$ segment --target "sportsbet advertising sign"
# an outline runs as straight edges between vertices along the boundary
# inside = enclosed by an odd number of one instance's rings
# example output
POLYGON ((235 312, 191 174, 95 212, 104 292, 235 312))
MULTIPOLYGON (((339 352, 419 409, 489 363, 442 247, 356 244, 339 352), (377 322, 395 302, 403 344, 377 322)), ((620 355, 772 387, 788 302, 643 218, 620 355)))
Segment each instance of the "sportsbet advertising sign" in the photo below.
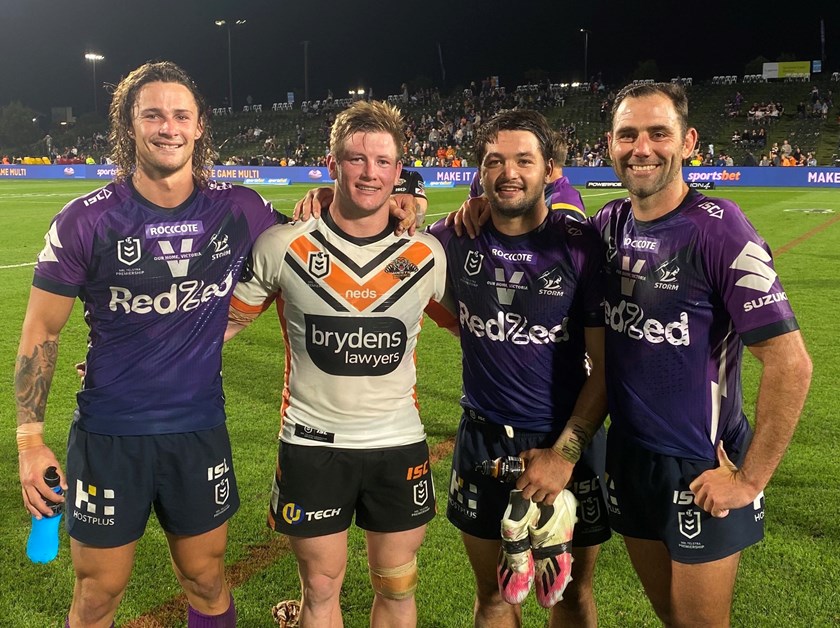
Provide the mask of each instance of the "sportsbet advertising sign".
MULTIPOLYGON (((683 169, 684 179, 691 184, 711 184, 715 187, 729 186, 750 187, 840 187, 840 168, 774 167, 687 167, 683 169)), ((330 185, 331 181, 325 167, 297 167, 217 166, 212 169, 211 177, 218 180, 240 182, 250 185, 287 185, 300 183, 330 185)), ((113 179, 116 167, 104 165, 2 165, 0 169, 0 179, 89 179, 107 181, 113 179)), ((418 168, 428 188, 468 186, 477 172, 475 168, 418 168)), ((616 186, 618 180, 612 168, 582 168, 566 167, 563 171, 573 185, 592 188, 616 186)))

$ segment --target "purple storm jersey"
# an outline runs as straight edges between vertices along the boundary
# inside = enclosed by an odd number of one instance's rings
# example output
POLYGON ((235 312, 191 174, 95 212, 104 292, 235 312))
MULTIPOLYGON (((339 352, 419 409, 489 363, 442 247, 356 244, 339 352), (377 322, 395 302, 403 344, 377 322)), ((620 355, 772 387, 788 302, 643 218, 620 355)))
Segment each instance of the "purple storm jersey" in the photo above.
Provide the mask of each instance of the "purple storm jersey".
MULTIPOLYGON (((574 220, 583 221, 587 216, 581 195, 570 183, 567 177, 562 176, 545 186, 545 198, 546 206, 551 210, 567 214, 574 220)), ((480 182, 480 178, 477 174, 472 180, 469 193, 469 198, 475 198, 483 195, 484 190, 480 182)))
POLYGON ((749 430, 743 410, 740 374, 743 347, 799 328, 776 273, 769 248, 737 206, 729 200, 708 198, 692 190, 679 207, 654 222, 635 221, 629 199, 611 201, 592 220, 601 235, 606 257, 606 295, 605 304, 607 388, 612 430, 653 452, 684 458, 714 460, 716 444, 721 440, 737 448, 749 430))
POLYGON ((35 268, 33 286, 60 295, 80 298, 90 333, 83 389, 78 393, 76 419, 85 431, 119 436, 187 432, 212 428, 225 421, 221 374, 221 349, 233 287, 256 237, 271 225, 285 221, 258 193, 244 187, 212 182, 208 188, 196 191, 180 207, 168 210, 154 206, 138 195, 129 183, 111 184, 71 202, 54 218, 35 268))
POLYGON ((590 225, 576 222, 560 212, 550 212, 540 228, 521 236, 513 237, 502 235, 488 222, 477 239, 460 238, 440 220, 428 229, 443 243, 447 258, 447 285, 457 309, 463 357, 463 408, 475 411, 492 422, 534 431, 559 431, 568 419, 587 376, 584 365, 585 345, 583 328, 603 326, 601 284, 599 279, 600 247, 596 234, 590 225))

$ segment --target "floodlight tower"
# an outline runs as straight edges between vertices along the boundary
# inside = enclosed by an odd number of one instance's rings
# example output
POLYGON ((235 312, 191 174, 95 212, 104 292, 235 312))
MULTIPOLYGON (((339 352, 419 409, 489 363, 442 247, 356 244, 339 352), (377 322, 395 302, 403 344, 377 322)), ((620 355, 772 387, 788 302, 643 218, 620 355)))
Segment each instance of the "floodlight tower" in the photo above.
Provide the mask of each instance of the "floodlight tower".
POLYGON ((231 25, 236 26, 244 25, 248 20, 243 19, 229 20, 219 19, 214 22, 217 27, 226 27, 227 35, 228 70, 229 96, 228 106, 232 109, 234 105, 233 102, 233 88, 232 65, 231 25))
POLYGON ((96 63, 99 61, 103 61, 105 57, 100 54, 91 52, 85 54, 85 59, 92 63, 93 84, 94 104, 94 113, 98 115, 97 83, 96 82, 96 63))

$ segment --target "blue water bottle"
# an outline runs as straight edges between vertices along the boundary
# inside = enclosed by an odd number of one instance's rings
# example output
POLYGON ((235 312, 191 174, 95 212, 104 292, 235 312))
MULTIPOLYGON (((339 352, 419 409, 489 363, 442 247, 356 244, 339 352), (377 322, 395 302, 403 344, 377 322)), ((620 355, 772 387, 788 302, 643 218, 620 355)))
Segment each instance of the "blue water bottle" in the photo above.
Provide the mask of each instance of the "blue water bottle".
MULTIPOLYGON (((27 541, 26 554, 33 563, 47 563, 56 558, 58 552, 59 536, 59 527, 64 504, 45 501, 54 513, 50 516, 39 519, 32 517, 31 530, 27 541)), ((49 466, 44 475, 44 481, 56 493, 63 494, 60 484, 60 479, 55 466, 49 466)))

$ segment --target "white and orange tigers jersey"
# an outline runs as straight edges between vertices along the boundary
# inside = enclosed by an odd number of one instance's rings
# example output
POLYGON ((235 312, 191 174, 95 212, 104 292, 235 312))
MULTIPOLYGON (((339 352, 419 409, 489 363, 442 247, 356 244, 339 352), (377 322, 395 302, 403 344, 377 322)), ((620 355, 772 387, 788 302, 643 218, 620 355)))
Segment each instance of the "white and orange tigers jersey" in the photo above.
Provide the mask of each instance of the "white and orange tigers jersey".
POLYGON ((445 288, 447 259, 437 239, 426 234, 397 237, 389 230, 371 238, 355 238, 342 232, 328 216, 322 219, 269 228, 255 243, 252 264, 253 278, 238 283, 231 306, 244 313, 264 310, 275 299, 286 350, 280 437, 283 442, 359 449, 392 447, 419 442, 425 438, 416 400, 415 348, 425 308, 430 300, 441 301, 445 288))

